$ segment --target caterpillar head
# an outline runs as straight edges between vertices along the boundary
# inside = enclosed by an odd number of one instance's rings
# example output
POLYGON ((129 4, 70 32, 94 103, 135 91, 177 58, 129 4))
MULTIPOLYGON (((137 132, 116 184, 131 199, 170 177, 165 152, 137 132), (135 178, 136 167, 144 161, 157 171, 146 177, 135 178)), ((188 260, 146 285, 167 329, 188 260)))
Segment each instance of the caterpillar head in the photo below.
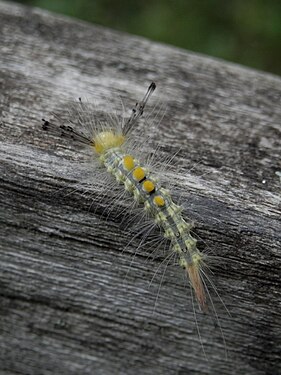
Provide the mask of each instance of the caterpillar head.
POLYGON ((116 133, 110 130, 106 130, 108 131, 103 131, 97 134, 94 138, 94 147, 95 151, 99 154, 102 154, 108 150, 112 148, 120 147, 124 142, 125 141, 125 137, 121 134, 116 133))

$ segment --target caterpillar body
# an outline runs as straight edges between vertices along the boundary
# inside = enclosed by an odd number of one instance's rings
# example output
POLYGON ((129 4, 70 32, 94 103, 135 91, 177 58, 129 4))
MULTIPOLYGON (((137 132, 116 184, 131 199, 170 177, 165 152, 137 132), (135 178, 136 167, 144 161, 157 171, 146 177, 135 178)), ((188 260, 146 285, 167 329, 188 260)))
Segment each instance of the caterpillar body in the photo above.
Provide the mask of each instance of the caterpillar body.
MULTIPOLYGON (((152 81, 143 99, 135 105, 129 118, 118 128, 108 124, 93 122, 92 127, 92 136, 88 137, 82 132, 78 132, 71 126, 61 124, 58 126, 50 121, 42 119, 44 130, 59 130, 61 134, 68 137, 79 141, 92 147, 100 162, 106 169, 119 183, 123 184, 125 188, 137 203, 141 204, 148 215, 158 226, 162 232, 164 237, 170 242, 170 248, 173 253, 176 254, 179 266, 184 269, 192 287, 197 301, 201 310, 206 312, 207 308, 207 295, 205 289, 205 283, 203 279, 203 270, 205 255, 198 250, 197 245, 197 240, 190 234, 194 224, 185 220, 183 216, 181 207, 174 202, 168 190, 161 186, 161 185, 153 175, 148 168, 143 165, 137 158, 126 150, 126 142, 129 134, 138 120, 143 114, 146 103, 157 86, 152 81)), ((80 104, 83 104, 80 98, 80 104)))

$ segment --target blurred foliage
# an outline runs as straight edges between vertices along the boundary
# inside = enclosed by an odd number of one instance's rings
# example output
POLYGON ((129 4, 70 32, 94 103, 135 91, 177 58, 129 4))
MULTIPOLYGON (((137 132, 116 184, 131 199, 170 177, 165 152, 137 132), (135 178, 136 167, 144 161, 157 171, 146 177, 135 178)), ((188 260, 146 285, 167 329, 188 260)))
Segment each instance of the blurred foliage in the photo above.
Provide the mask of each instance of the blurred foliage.
POLYGON ((62 13, 108 27, 147 37, 147 38, 171 44, 194 51, 218 57, 281 75, 281 0, 146 0, 29 0, 19 0, 19 2, 47 9, 58 13, 62 13))

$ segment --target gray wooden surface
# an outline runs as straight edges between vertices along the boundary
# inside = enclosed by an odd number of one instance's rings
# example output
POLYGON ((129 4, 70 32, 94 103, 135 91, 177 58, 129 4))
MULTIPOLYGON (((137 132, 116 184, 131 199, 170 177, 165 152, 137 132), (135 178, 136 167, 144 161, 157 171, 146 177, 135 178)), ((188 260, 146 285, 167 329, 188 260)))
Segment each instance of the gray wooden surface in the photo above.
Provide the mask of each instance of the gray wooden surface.
MULTIPOLYGON (((0 356, 0 374, 280 374, 281 313, 280 304, 280 192, 281 182, 276 172, 281 171, 280 155, 281 143, 281 80, 277 77, 63 17, 9 3, 0 2, 0 119, 1 161, 0 356), (121 222, 132 214, 124 210, 127 200, 114 201, 114 192, 109 191, 102 197, 97 171, 93 170, 91 154, 80 146, 41 131, 41 117, 49 118, 52 111, 63 111, 69 100, 83 96, 94 99, 100 109, 120 109, 120 96, 129 109, 141 97, 152 80, 157 83, 157 89, 151 102, 150 109, 159 101, 167 113, 162 120, 156 119, 155 126, 148 129, 150 150, 160 144, 159 157, 176 154, 172 164, 181 168, 177 173, 163 171, 163 178, 174 181, 172 195, 183 204, 185 215, 196 222, 195 234, 200 237, 199 246, 202 251, 211 251, 219 258, 212 262, 212 279, 231 316, 225 310, 211 290, 225 338, 228 354, 227 359, 219 327, 214 326, 212 318, 196 313, 202 341, 198 337, 189 288, 177 266, 168 266, 156 304, 158 289, 166 265, 161 265, 165 257, 161 251, 148 261, 149 244, 132 256, 140 243, 121 222), (112 211, 104 215, 104 208, 111 205, 112 211), (83 180, 90 182, 86 194, 83 180), (157 268, 159 272, 148 287, 157 268), (202 342, 206 352, 206 359, 202 350, 202 342)), ((141 123, 136 133, 141 137, 146 123, 141 123)))

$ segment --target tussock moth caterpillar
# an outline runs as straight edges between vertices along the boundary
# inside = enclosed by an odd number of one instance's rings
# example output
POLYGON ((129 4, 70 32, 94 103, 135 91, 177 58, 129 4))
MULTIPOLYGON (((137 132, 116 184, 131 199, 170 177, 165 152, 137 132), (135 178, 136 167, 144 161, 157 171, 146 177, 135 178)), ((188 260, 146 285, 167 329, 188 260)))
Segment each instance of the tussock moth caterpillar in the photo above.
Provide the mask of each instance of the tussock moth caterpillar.
POLYGON ((197 247, 197 240, 190 234, 194 224, 185 220, 182 214, 182 208, 174 202, 169 192, 157 180, 151 170, 147 167, 130 152, 128 147, 128 140, 136 124, 143 114, 146 104, 157 86, 152 82, 142 100, 135 105, 129 118, 119 122, 113 116, 107 116, 106 121, 95 120, 93 111, 88 110, 87 105, 79 98, 80 111, 73 114, 77 118, 70 117, 69 124, 60 122, 58 123, 43 119, 43 130, 59 132, 65 137, 76 140, 81 143, 90 146, 107 173, 113 176, 118 183, 122 185, 132 198, 132 201, 142 206, 148 217, 158 226, 164 237, 170 244, 170 251, 176 255, 179 266, 183 268, 191 285, 200 308, 204 312, 208 311, 207 302, 209 293, 206 289, 206 284, 203 278, 204 274, 205 257, 197 247), (89 136, 73 127, 74 123, 89 127, 91 135, 89 136))

